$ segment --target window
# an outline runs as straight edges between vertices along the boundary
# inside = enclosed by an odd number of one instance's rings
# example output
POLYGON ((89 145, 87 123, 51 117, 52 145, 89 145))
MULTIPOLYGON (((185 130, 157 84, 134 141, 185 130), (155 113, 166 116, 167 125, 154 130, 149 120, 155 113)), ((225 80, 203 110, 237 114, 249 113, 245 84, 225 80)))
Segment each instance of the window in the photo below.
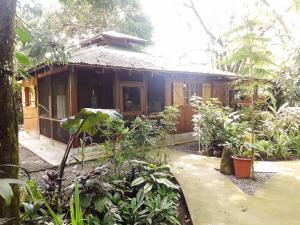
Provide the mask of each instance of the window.
POLYGON ((50 111, 49 113, 50 107, 49 108, 50 103, 50 95, 51 93, 50 89, 51 83, 50 77, 46 77, 38 80, 39 102, 39 113, 40 117, 49 117, 50 115, 50 111))
POLYGON ((52 117, 56 119, 63 119, 67 117, 68 117, 69 109, 69 105, 68 84, 68 78, 67 74, 59 74, 57 75, 52 77, 52 117))
POLYGON ((139 87, 123 87, 123 106, 124 112, 137 112, 141 111, 141 88, 139 87))
POLYGON ((185 83, 184 90, 184 100, 185 104, 190 104, 190 98, 194 95, 201 97, 202 97, 202 84, 200 83, 187 83, 186 85, 185 83))
POLYGON ((162 76, 155 76, 147 79, 147 113, 152 114, 150 113, 154 113, 161 112, 162 111, 165 105, 165 82, 162 76))

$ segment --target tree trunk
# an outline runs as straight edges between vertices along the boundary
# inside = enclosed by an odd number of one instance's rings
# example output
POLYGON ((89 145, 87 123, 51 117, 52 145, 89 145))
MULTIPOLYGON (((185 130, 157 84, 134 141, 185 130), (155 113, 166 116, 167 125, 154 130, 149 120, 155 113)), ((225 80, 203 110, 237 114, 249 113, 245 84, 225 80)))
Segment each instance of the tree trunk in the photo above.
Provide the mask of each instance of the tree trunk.
MULTIPOLYGON (((18 140, 17 131, 18 133, 17 114, 15 104, 13 85, 13 60, 14 48, 15 26, 16 0, 0 0, 0 164, 10 164, 19 165, 18 140)), ((14 196, 11 204, 9 207, 4 203, 2 198, 0 198, 0 218, 15 218, 8 223, 15 225, 19 224, 19 199, 18 186, 13 186, 14 196)), ((14 167, 1 167, 1 170, 5 173, 0 173, 0 178, 18 178, 18 169, 14 167)))

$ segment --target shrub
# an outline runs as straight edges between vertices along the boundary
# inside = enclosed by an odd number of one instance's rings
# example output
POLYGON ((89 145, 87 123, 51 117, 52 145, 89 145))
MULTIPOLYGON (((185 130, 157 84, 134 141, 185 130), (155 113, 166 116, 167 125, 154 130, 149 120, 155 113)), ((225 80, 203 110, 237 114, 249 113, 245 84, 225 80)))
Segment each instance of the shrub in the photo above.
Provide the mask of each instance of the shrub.
POLYGON ((212 142, 216 141, 219 143, 224 143, 225 134, 224 131, 224 125, 226 114, 226 112, 219 101, 213 98, 208 101, 203 101, 201 97, 196 96, 192 96, 191 101, 195 113, 193 117, 193 124, 194 134, 198 141, 200 151, 201 147, 207 148, 212 142))

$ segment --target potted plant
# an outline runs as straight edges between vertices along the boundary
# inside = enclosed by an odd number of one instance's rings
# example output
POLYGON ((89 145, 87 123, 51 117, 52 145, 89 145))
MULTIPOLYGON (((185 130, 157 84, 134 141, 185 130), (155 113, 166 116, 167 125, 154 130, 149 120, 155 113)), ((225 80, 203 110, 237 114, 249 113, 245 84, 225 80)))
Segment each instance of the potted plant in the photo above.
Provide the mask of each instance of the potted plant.
POLYGON ((239 150, 238 149, 232 157, 234 165, 235 174, 236 178, 240 178, 238 179, 245 178, 250 178, 251 176, 251 170, 253 162, 252 153, 251 143, 247 143, 247 142, 241 146, 239 150))

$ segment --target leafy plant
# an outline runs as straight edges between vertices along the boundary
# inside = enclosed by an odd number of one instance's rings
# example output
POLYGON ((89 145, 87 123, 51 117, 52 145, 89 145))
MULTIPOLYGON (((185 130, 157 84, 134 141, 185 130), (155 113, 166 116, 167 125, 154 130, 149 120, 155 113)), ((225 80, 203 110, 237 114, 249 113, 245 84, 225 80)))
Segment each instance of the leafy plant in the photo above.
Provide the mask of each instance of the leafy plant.
POLYGON ((224 137, 224 122, 226 114, 221 104, 218 100, 213 98, 208 101, 203 101, 201 97, 197 96, 192 96, 191 101, 191 105, 193 106, 195 113, 193 116, 193 124, 194 134, 198 141, 199 150, 203 147, 208 148, 209 144, 216 140, 220 143, 223 143, 224 137))
POLYGON ((179 187, 169 180, 173 177, 170 173, 170 167, 166 165, 158 166, 151 164, 148 165, 146 162, 134 161, 132 162, 136 163, 142 167, 142 170, 139 175, 136 179, 132 181, 131 186, 143 186, 144 192, 146 193, 150 191, 154 188, 158 188, 154 186, 156 185, 160 186, 161 185, 174 189, 179 189, 179 187))
POLYGON ((232 146, 233 150, 239 151, 244 143, 247 141, 247 135, 249 135, 248 126, 249 126, 248 121, 245 121, 241 120, 242 115, 238 112, 233 112, 226 117, 224 123, 224 132, 225 136, 224 140, 225 140, 224 144, 232 146))
POLYGON ((176 131, 176 125, 177 119, 179 116, 180 110, 178 106, 166 106, 163 111, 159 113, 160 119, 158 124, 154 130, 154 135, 156 139, 156 145, 160 147, 160 149, 158 153, 157 151, 156 163, 162 164, 162 163, 166 164, 167 162, 167 158, 169 154, 169 152, 172 148, 173 147, 173 143, 170 135, 175 133, 176 131), (163 158, 163 163, 162 160, 162 156, 163 158))
POLYGON ((17 179, 7 178, 1 178, 0 181, 0 197, 2 197, 7 205, 10 205, 11 201, 13 197, 13 191, 11 185, 12 184, 17 184, 22 185, 26 184, 22 181, 17 179))
POLYGON ((70 206, 71 224, 74 225, 84 225, 84 220, 82 211, 80 201, 79 192, 78 183, 76 179, 75 184, 75 188, 74 195, 70 200, 70 206), (75 204, 75 208, 74 210, 74 206, 75 204))
POLYGON ((51 221, 56 225, 63 225, 63 221, 61 217, 57 214, 54 211, 43 196, 41 192, 38 189, 37 185, 34 181, 30 180, 26 183, 26 189, 28 194, 27 201, 22 203, 23 208, 24 212, 21 217, 21 219, 25 222, 29 222, 38 224, 38 223, 51 221))
POLYGON ((100 109, 82 108, 79 113, 72 117, 62 120, 61 125, 64 128, 68 129, 72 135, 68 142, 64 155, 59 168, 59 180, 58 189, 60 192, 61 186, 61 180, 63 176, 64 170, 70 151, 72 145, 74 141, 82 132, 86 132, 91 135, 91 136, 95 134, 99 131, 99 126, 111 117, 114 120, 118 120, 122 117, 117 111, 113 110, 104 109, 100 109))

